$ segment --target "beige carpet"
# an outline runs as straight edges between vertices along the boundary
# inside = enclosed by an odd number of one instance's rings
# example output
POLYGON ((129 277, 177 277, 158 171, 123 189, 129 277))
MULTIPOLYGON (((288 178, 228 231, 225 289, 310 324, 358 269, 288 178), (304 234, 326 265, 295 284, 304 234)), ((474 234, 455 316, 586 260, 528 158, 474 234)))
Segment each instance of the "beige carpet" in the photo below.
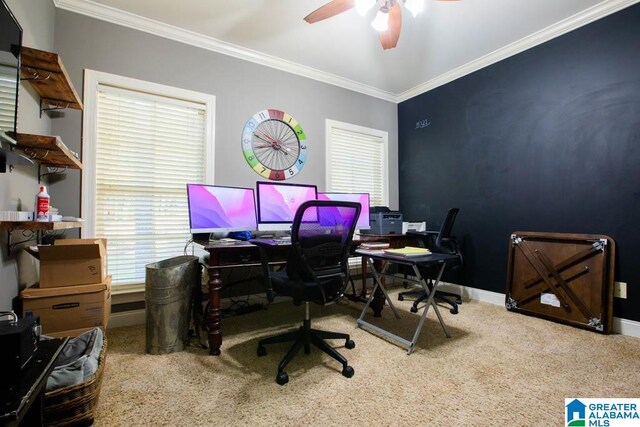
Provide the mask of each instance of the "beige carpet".
MULTIPOLYGON (((537 426, 564 425, 564 399, 570 397, 640 397, 640 339, 618 335, 603 335, 511 312, 501 307, 473 301, 462 304, 459 315, 451 315, 445 308, 441 311, 453 337, 447 340, 432 311, 425 324, 415 351, 409 356, 402 347, 355 326, 362 305, 352 303, 312 308, 312 326, 350 333, 357 344, 353 350, 343 349, 344 342, 337 343, 355 370, 355 377, 348 379, 340 375, 340 364, 315 349, 308 356, 301 352, 288 366, 290 382, 282 387, 275 383, 276 366, 288 347, 284 345, 269 346, 267 357, 256 357, 257 339, 297 326, 303 315, 304 306, 296 307, 288 303, 272 305, 266 310, 223 320, 223 356, 209 357, 206 350, 190 347, 187 351, 159 356, 145 355, 144 326, 109 330, 109 350, 96 420, 96 425, 234 425, 323 426, 332 425, 537 426)), ((411 302, 397 303, 402 312, 400 321, 393 318, 388 307, 383 318, 373 320, 410 339, 419 318, 408 311, 411 302)))

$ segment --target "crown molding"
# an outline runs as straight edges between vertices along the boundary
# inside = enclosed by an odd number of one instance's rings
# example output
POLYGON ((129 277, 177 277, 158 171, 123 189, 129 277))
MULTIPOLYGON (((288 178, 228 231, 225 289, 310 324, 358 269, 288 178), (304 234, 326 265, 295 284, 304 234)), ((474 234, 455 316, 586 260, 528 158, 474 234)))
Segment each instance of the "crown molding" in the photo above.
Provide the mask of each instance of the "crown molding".
POLYGON ((392 93, 329 73, 233 44, 157 21, 88 0, 53 0, 55 7, 148 33, 244 60, 340 87, 360 93, 392 102, 396 102, 396 95, 392 93))
POLYGON ((396 103, 399 103, 457 79, 493 64, 569 32, 639 2, 640 0, 604 0, 603 2, 517 41, 472 61, 397 95, 396 103))
POLYGON ((402 93, 396 94, 309 67, 186 30, 88 0, 53 0, 55 7, 173 40, 283 71, 308 78, 394 103, 399 103, 457 79, 557 37, 599 19, 639 2, 640 0, 605 0, 594 6, 555 24, 434 78, 402 93))

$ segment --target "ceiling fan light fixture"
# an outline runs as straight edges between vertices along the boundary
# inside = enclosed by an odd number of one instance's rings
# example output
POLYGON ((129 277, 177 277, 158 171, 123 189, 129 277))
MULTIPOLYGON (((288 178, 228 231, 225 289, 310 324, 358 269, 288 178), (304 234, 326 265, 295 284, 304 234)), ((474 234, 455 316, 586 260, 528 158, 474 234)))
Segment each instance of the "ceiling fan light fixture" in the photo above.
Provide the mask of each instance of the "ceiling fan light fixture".
POLYGON ((381 7, 371 24, 376 31, 383 32, 388 30, 389 16, 388 9, 385 9, 385 7, 381 7))
POLYGON ((355 7, 358 13, 362 16, 363 16, 375 5, 377 0, 355 0, 355 7))
POLYGON ((424 7, 424 0, 405 0, 404 3, 405 8, 411 13, 414 18, 421 12, 423 11, 424 7))

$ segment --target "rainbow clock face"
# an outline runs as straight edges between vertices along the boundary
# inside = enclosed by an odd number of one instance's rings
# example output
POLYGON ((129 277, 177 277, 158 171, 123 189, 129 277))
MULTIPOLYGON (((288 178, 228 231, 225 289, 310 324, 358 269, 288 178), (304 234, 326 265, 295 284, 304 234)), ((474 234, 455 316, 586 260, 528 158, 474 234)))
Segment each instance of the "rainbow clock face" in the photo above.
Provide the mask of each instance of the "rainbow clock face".
POLYGON ((272 180, 286 180, 296 175, 305 164, 307 149, 305 142, 306 136, 298 122, 288 113, 273 109, 269 109, 258 112, 247 121, 242 134, 242 146, 244 157, 252 169, 262 177, 272 180))

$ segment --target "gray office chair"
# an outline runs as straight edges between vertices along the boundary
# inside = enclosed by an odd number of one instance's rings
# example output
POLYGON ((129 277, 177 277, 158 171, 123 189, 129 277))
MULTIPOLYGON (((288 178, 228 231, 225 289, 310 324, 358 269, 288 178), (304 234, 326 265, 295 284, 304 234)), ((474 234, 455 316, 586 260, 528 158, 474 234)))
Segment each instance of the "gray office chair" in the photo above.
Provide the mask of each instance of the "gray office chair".
MULTIPOLYGON (((435 253, 456 254, 460 260, 448 267, 447 274, 451 271, 459 271, 463 263, 463 256, 458 246, 456 238, 451 235, 455 220, 459 211, 459 208, 450 208, 448 211, 439 231, 411 232, 406 233, 409 235, 415 236, 421 239, 421 245, 428 248, 435 253)), ((462 300, 460 295, 443 291, 436 291, 434 298, 437 301, 451 305, 450 313, 454 314, 458 314, 458 305, 462 304, 462 300)), ((410 310, 414 313, 418 311, 418 305, 423 301, 428 298, 428 294, 424 291, 413 291, 401 292, 398 296, 398 301, 403 301, 406 296, 417 296, 410 310)), ((429 278, 431 284, 432 274, 431 270, 419 271, 425 278, 429 278)))
POLYGON ((273 242, 257 239, 252 240, 260 249, 267 288, 267 297, 271 302, 275 294, 292 297, 295 305, 305 304, 305 317, 302 325, 298 330, 260 340, 257 349, 257 356, 267 355, 265 345, 293 341, 293 345, 278 365, 276 382, 282 386, 290 380, 285 368, 303 346, 306 354, 310 354, 310 348, 312 344, 342 364, 342 375, 348 378, 354 376, 354 371, 345 358, 327 343, 325 339, 344 339, 347 350, 356 347, 348 334, 312 329, 309 314, 309 301, 324 306, 332 303, 342 296, 347 285, 348 273, 348 257, 356 222, 360 212, 360 204, 351 202, 325 201, 314 200, 305 202, 298 208, 293 221, 291 235, 292 248, 285 269, 273 272, 269 267, 269 247, 273 247, 273 242))

